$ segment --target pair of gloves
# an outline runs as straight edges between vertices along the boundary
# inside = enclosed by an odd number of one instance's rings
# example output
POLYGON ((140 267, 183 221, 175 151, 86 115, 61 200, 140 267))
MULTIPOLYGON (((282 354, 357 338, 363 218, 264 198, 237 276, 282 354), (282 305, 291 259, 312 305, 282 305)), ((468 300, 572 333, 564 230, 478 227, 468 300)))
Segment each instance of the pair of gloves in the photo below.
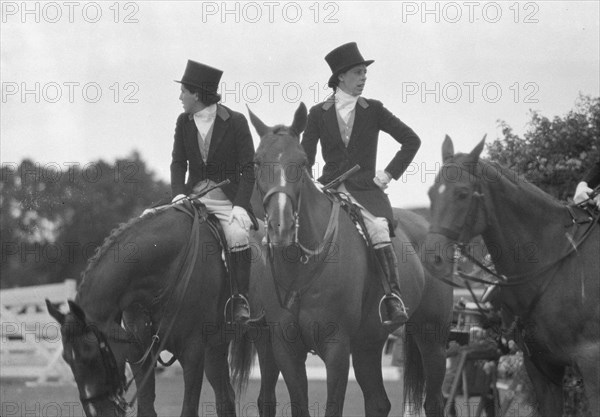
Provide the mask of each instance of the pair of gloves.
MULTIPOLYGON (((252 225, 252 223, 247 212, 243 207, 237 206, 233 206, 228 222, 229 224, 233 224, 234 221, 238 222, 238 223, 243 229, 248 231, 252 225)), ((180 194, 173 198, 172 203, 181 203, 186 198, 186 194, 180 194)))
MULTIPOLYGON (((576 186, 575 194, 573 199, 576 204, 578 204, 588 199, 593 190, 588 186, 587 182, 583 181, 576 186)), ((596 195, 593 199, 588 202, 589 204, 594 205, 600 210, 600 195, 596 195)))

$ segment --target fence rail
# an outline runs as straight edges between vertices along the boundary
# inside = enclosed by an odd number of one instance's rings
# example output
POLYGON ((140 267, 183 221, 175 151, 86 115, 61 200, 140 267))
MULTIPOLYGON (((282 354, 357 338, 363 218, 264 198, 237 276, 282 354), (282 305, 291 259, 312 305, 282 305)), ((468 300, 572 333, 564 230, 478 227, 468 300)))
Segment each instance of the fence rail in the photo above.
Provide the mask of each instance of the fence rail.
POLYGON ((24 378, 30 380, 29 384, 40 384, 52 382, 63 383, 72 382, 72 375, 66 364, 62 359, 62 346, 59 326, 46 310, 45 299, 49 299, 53 304, 57 304, 63 312, 68 312, 67 299, 74 299, 76 292, 76 281, 68 279, 64 283, 0 290, 0 378, 24 378))

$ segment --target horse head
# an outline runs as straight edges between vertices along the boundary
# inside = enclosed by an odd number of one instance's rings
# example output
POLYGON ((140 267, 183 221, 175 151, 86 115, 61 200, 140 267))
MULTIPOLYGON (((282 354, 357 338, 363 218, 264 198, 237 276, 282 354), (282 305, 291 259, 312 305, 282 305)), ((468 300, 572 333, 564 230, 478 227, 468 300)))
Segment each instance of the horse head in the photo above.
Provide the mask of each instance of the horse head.
POLYGON ((292 125, 288 127, 281 125, 270 127, 266 125, 253 113, 249 109, 250 119, 261 138, 260 143, 255 155, 256 186, 262 199, 262 203, 265 214, 265 224, 268 241, 272 244, 277 245, 287 246, 297 242, 298 224, 298 213, 300 205, 301 187, 307 176, 307 157, 299 141, 299 137, 306 127, 307 117, 307 111, 305 106, 302 102, 295 113, 292 125))
POLYGON ((442 146, 442 153, 443 165, 436 177, 434 184, 428 192, 431 203, 431 225, 425 244, 428 251, 426 261, 432 272, 439 276, 451 278, 455 264, 455 252, 456 244, 466 244, 474 237, 482 233, 486 226, 486 214, 481 187, 478 163, 485 141, 485 136, 474 148, 469 154, 455 154, 451 138, 446 136, 442 146))
POLYGON ((75 303, 69 300, 70 312, 66 314, 61 312, 46 299, 47 308, 50 314, 60 324, 63 349, 63 358, 69 365, 73 373, 79 392, 80 399, 87 417, 109 416, 124 417, 128 411, 128 405, 123 396, 125 388, 124 359, 118 361, 107 341, 107 336, 93 324, 89 323, 83 310, 75 303))

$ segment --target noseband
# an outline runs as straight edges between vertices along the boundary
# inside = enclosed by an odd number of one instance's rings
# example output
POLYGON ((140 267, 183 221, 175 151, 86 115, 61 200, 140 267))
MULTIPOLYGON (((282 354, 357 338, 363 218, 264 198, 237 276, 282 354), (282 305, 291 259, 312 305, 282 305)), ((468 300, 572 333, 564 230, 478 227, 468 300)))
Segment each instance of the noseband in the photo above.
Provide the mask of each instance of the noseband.
POLYGON ((89 404, 105 400, 109 401, 126 414, 129 406, 129 404, 123 399, 123 394, 125 390, 125 376, 119 373, 115 357, 103 333, 93 325, 88 327, 97 339, 100 353, 105 373, 109 379, 108 387, 104 392, 88 397, 80 396, 81 404, 85 407, 89 404))
POLYGON ((297 197, 284 187, 280 186, 276 186, 271 189, 264 195, 263 200, 263 208, 265 212, 265 234, 267 238, 268 243, 270 243, 269 240, 268 230, 269 216, 266 207, 271 197, 276 194, 284 194, 290 201, 292 205, 293 225, 294 238, 293 239, 294 244, 298 243, 299 214, 299 209, 301 198, 301 194, 297 197))
MULTIPOLYGON (((293 243, 298 244, 299 215, 299 211, 301 200, 301 193, 295 194, 291 192, 286 186, 278 185, 271 188, 266 192, 262 190, 257 180, 256 184, 257 189, 262 196, 262 202, 265 215, 264 221, 265 225, 265 235, 270 248, 271 244, 268 232, 269 218, 268 212, 266 208, 269 201, 275 194, 284 194, 290 201, 292 206, 293 226, 293 243)), ((303 184, 305 180, 305 170, 302 170, 301 183, 303 184)))

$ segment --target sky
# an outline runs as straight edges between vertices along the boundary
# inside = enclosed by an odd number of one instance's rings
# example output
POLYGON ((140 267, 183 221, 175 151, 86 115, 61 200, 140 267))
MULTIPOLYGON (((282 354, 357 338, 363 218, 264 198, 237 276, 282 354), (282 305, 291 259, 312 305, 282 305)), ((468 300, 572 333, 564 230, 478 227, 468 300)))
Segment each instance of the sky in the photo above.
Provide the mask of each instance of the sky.
MULTIPOLYGON (((488 142, 501 136, 498 120, 504 120, 520 134, 526 131, 531 109, 551 118, 571 111, 580 94, 600 96, 600 1, 477 1, 439 2, 435 1, 231 2, 154 1, 150 2, 37 2, 3 1, 0 33, 2 94, 0 118, 0 161, 4 164, 15 164, 28 157, 44 166, 60 167, 65 173, 74 164, 84 167, 100 159, 111 162, 139 152, 158 178, 168 181, 175 120, 183 110, 179 98, 179 81, 189 58, 224 70, 220 88, 223 104, 247 115, 246 104, 267 124, 289 124, 301 100, 310 108, 329 96, 326 84, 331 73, 323 56, 345 42, 356 41, 365 59, 373 59, 363 97, 377 99, 418 134, 423 143, 407 173, 386 190, 394 206, 409 208, 428 206, 427 192, 440 165, 442 142, 446 134, 452 137, 456 151, 470 151, 486 134, 488 142)), ((377 166, 383 169, 400 147, 387 133, 380 134, 377 166)), ((256 147, 260 139, 251 127, 256 147)))

